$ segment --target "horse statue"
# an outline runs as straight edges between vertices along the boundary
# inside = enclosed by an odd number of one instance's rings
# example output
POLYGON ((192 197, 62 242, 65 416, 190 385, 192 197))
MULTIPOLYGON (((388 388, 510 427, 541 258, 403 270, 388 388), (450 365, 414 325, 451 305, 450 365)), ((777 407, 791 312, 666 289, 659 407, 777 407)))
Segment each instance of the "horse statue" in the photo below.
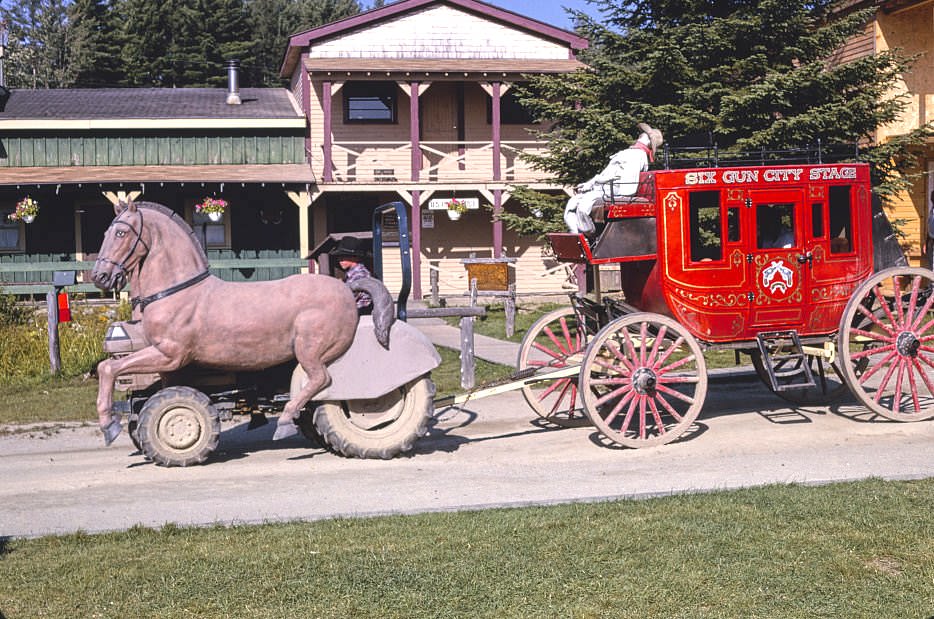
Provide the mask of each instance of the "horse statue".
POLYGON ((129 283, 134 317, 140 319, 150 346, 121 358, 101 361, 98 366, 99 388, 96 406, 106 445, 110 445, 122 430, 120 415, 112 411, 115 378, 125 373, 172 372, 192 363, 228 371, 261 370, 295 359, 307 374, 307 384, 289 400, 280 414, 274 440, 297 434, 296 419, 307 402, 332 382, 326 366, 347 351, 354 339, 358 316, 354 295, 357 290, 370 294, 374 302, 373 319, 378 342, 388 348, 389 331, 394 319, 392 299, 382 282, 369 277, 348 284, 330 276, 301 274, 278 280, 255 282, 227 282, 209 273, 207 256, 189 225, 170 208, 148 201, 116 204, 116 216, 106 233, 91 275, 96 286, 105 291, 120 290, 129 283))

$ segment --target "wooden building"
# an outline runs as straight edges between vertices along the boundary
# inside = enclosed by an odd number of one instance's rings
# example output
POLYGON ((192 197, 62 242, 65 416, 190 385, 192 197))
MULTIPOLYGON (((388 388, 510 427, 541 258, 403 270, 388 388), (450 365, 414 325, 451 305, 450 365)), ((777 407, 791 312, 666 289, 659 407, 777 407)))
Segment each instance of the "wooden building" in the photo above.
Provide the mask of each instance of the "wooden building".
MULTIPOLYGON (((898 135, 902 135, 934 121, 934 0, 850 0, 840 5, 840 10, 875 8, 874 17, 867 25, 862 35, 854 38, 841 50, 836 59, 841 62, 896 48, 908 57, 917 57, 911 70, 900 77, 894 95, 906 97, 909 104, 906 113, 897 121, 878 130, 875 139, 884 141, 898 135)), ((912 263, 919 264, 927 230, 927 215, 934 206, 930 198, 934 192, 934 138, 928 138, 927 143, 918 150, 919 167, 911 172, 915 177, 910 190, 895 198, 890 218, 901 223, 899 227, 909 245, 909 255, 912 263)))
MULTIPOLYGON (((411 209, 415 296, 426 295, 430 269, 438 270, 441 294, 464 293, 469 288, 462 260, 471 256, 514 259, 514 278, 520 292, 560 291, 567 274, 548 257, 540 242, 513 234, 491 217, 499 209, 518 208, 510 200, 510 186, 523 183, 543 190, 564 191, 526 163, 521 154, 542 151, 546 145, 528 132, 536 126, 517 102, 512 87, 530 74, 571 72, 583 67, 575 55, 589 43, 577 35, 476 0, 404 0, 292 36, 281 71, 310 123, 306 144, 316 182, 309 197, 316 241, 329 232, 348 232, 370 229, 369 212, 380 203, 402 199, 411 209), (453 200, 464 201, 471 208, 457 220, 449 219, 445 205, 453 200)), ((396 276, 390 268, 399 261, 386 258, 386 278, 391 286, 396 276)))
POLYGON ((304 154, 305 119, 287 89, 183 89, 12 90, 0 96, 0 274, 3 282, 21 285, 49 280, 51 273, 10 270, 20 263, 61 262, 61 270, 72 270, 76 262, 92 260, 114 215, 113 204, 122 199, 138 199, 165 203, 187 219, 202 239, 213 261, 249 258, 255 262, 240 268, 218 269, 217 274, 231 280, 275 277, 299 271, 303 264, 299 248, 302 237, 307 241, 295 203, 315 180, 304 154), (226 198, 231 207, 219 223, 193 211, 194 205, 211 196, 226 198), (40 213, 32 223, 10 221, 8 216, 26 195, 39 202, 40 213), (257 269, 257 258, 265 258, 262 269, 257 269))

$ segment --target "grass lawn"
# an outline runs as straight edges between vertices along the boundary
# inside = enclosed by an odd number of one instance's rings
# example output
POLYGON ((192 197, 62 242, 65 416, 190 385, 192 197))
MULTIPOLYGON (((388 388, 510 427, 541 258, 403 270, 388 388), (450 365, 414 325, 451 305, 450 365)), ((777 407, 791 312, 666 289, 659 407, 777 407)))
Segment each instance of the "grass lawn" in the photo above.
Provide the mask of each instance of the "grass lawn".
POLYGON ((934 609, 934 481, 891 482, 871 481, 816 487, 784 486, 637 501, 240 527, 136 529, 119 533, 5 541, 0 548, 0 616, 10 619, 25 617, 171 618, 444 617, 698 618, 929 617, 934 609))

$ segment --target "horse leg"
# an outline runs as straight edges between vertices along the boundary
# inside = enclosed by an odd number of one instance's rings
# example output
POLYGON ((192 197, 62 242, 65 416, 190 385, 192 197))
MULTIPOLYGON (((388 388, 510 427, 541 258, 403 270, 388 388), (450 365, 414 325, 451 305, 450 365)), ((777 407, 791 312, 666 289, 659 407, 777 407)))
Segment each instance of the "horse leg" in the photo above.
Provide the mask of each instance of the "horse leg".
POLYGON ((112 412, 114 386, 117 376, 127 373, 136 372, 161 372, 174 370, 181 366, 181 357, 173 358, 168 356, 154 346, 150 346, 119 359, 105 359, 98 364, 99 390, 96 405, 100 427, 104 435, 105 445, 109 445, 115 440, 122 430, 120 415, 112 412))
POLYGON ((330 384, 331 379, 323 363, 317 362, 311 362, 306 359, 300 363, 307 376, 307 381, 295 397, 287 402, 278 418, 277 427, 272 440, 280 440, 297 434, 298 430, 295 422, 305 405, 310 401, 312 397, 330 384))

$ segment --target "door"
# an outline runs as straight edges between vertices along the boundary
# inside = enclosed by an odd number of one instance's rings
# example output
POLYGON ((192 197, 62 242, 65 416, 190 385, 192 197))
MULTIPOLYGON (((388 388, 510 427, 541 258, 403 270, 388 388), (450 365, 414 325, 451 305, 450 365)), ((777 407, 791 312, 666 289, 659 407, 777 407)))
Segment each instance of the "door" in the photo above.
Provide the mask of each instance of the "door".
POLYGON ((754 231, 745 241, 747 252, 747 265, 752 288, 747 295, 750 300, 750 328, 755 331, 795 329, 800 331, 806 323, 809 303, 806 293, 809 275, 804 250, 803 203, 804 189, 750 190, 747 213, 751 223, 747 229, 754 231))
POLYGON ((423 155, 422 178, 434 181, 450 178, 459 168, 458 158, 459 138, 458 111, 463 104, 457 82, 434 82, 425 93, 420 103, 420 120, 421 134, 420 139, 423 155))

